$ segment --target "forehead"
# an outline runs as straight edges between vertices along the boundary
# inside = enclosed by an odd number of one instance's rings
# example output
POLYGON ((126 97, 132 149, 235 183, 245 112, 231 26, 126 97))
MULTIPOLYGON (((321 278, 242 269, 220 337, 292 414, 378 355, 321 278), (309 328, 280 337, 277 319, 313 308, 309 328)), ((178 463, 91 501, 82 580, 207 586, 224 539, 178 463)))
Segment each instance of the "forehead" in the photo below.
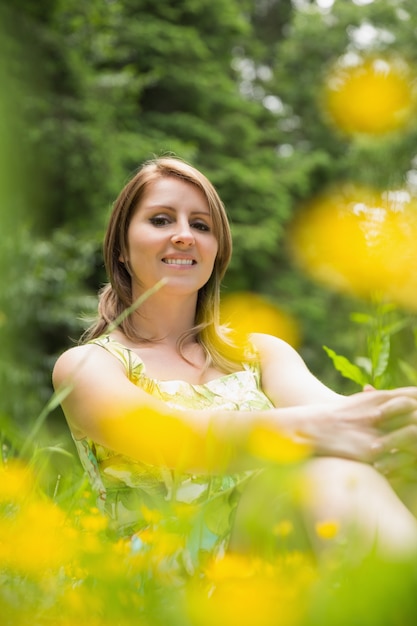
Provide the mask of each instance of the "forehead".
POLYGON ((201 212, 210 213, 209 203, 203 191, 193 183, 175 176, 165 176, 152 181, 148 184, 145 192, 139 204, 138 208, 145 208, 154 206, 169 207, 176 209, 182 208, 201 212))

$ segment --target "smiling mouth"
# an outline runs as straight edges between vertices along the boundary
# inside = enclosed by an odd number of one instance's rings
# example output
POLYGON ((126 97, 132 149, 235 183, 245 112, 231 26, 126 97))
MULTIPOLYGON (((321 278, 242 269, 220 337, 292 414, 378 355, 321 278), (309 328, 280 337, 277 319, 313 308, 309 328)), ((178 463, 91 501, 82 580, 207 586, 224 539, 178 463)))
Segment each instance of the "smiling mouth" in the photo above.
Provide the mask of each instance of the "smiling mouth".
POLYGON ((165 258, 161 260, 166 264, 173 265, 185 265, 190 266, 195 264, 197 262, 192 259, 183 259, 165 258))

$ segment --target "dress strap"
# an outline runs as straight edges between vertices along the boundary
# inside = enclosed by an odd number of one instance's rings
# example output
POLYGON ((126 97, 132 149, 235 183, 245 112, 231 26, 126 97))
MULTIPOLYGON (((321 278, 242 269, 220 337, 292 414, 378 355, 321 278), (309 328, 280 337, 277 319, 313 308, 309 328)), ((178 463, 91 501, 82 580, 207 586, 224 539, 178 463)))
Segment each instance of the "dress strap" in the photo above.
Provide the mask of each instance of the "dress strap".
POLYGON ((244 369, 248 371, 252 372, 256 381, 258 389, 261 389, 261 383, 262 375, 260 357, 259 352, 255 347, 250 341, 250 348, 253 358, 244 363, 243 364, 244 369))
POLYGON ((127 377, 133 382, 136 381, 139 375, 144 373, 144 364, 141 358, 136 353, 119 342, 113 339, 108 335, 102 335, 102 336, 88 342, 88 343, 98 345, 102 347, 115 357, 121 362, 125 369, 127 377))

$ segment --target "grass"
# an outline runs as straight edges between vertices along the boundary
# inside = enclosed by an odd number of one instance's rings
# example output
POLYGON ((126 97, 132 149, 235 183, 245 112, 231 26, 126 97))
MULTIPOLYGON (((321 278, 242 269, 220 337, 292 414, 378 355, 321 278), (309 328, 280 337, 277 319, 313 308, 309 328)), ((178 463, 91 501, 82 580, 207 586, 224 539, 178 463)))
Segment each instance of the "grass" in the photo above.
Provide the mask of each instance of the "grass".
MULTIPOLYGON (((402 559, 385 560, 375 554, 359 558, 354 541, 347 545, 340 534, 339 520, 323 519, 314 530, 326 548, 319 560, 305 538, 291 507, 283 506, 275 522, 259 524, 258 498, 253 499, 254 522, 247 528, 256 552, 249 554, 231 553, 215 558, 207 554, 198 567, 187 569, 178 564, 178 555, 193 524, 176 510, 176 525, 153 524, 153 532, 143 532, 135 545, 130 540, 109 538, 107 518, 96 507, 95 498, 74 454, 58 441, 48 440, 45 428, 46 417, 62 400, 64 390, 53 396, 24 439, 5 420, 2 426, 3 457, 0 469, 0 610, 2 626, 75 626, 131 626, 353 626, 403 626, 414 623, 417 579, 417 556, 413 554, 402 559)), ((368 372, 377 383, 394 367, 387 354, 392 337, 401 324, 386 321, 392 310, 383 310, 386 322, 376 324, 374 317, 361 318, 358 323, 372 325, 367 330, 368 355, 359 360, 363 377, 368 372)), ((301 461, 295 456, 273 470, 274 488, 277 493, 288 488, 292 468, 301 461)), ((330 354, 343 375, 359 371, 330 350, 330 354)), ((150 522, 157 520, 158 512, 147 510, 150 522)), ((407 481, 409 493, 414 497, 415 482, 407 481)))

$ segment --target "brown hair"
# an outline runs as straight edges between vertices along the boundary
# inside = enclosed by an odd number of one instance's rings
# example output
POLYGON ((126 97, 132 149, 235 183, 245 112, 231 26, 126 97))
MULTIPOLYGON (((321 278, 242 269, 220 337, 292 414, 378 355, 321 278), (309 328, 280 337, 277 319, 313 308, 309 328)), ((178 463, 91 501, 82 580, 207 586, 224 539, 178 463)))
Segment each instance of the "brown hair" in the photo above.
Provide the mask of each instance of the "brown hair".
MULTIPOLYGON (((162 157, 146 161, 143 165, 124 187, 115 202, 106 233, 103 246, 104 261, 109 281, 99 293, 98 318, 83 335, 81 341, 86 342, 98 337, 107 331, 112 323, 128 308, 132 305, 132 290, 131 277, 127 267, 120 259, 128 259, 127 235, 131 218, 150 184, 163 177, 177 177, 199 188, 203 193, 208 203, 213 225, 213 231, 218 243, 218 250, 212 273, 208 281, 199 291, 197 301, 195 325, 180 337, 178 348, 180 353, 185 342, 190 336, 194 336, 204 349, 206 356, 206 366, 212 364, 227 372, 235 371, 241 367, 242 360, 247 359, 246 351, 232 343, 228 337, 228 330, 219 323, 220 286, 230 260, 232 251, 232 241, 229 223, 223 203, 211 182, 199 171, 178 157, 162 157)), ((131 316, 127 316, 119 325, 124 334, 133 341, 144 340, 136 333, 131 316)))

